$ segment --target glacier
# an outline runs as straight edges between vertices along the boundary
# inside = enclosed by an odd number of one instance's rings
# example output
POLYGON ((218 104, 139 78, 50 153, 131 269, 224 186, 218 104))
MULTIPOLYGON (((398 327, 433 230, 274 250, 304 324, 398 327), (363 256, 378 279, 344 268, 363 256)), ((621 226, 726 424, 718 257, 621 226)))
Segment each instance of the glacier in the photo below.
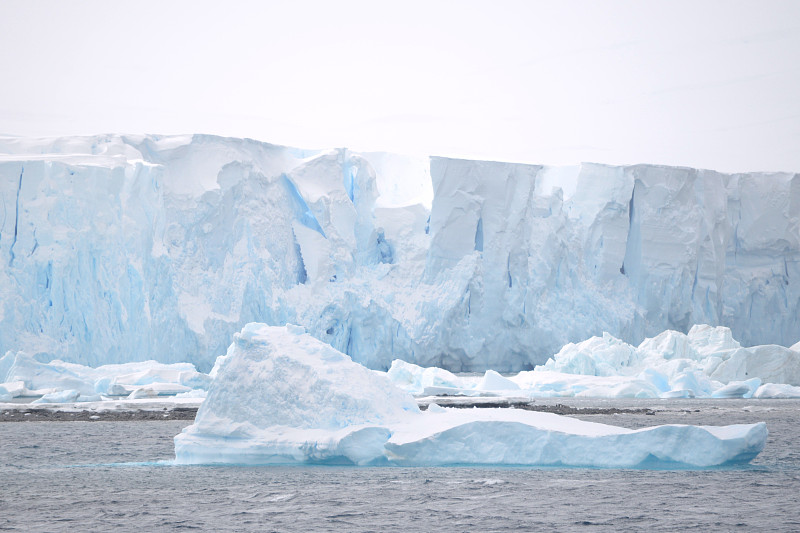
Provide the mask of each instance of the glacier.
POLYGON ((583 421, 557 415, 512 409, 456 409, 433 406, 423 413, 410 395, 393 386, 385 374, 368 370, 331 346, 305 333, 300 326, 272 327, 251 322, 236 336, 227 357, 221 361, 215 378, 193 424, 175 437, 175 464, 283 464, 300 463, 415 466, 426 465, 483 464, 601 467, 631 467, 670 466, 704 467, 749 462, 763 449, 767 436, 766 424, 719 426, 664 425, 636 430, 583 421))
POLYGON ((23 351, 42 364, 56 359, 92 367, 153 360, 166 364, 187 362, 208 373, 232 336, 248 322, 301 324, 312 335, 372 369, 388 370, 393 360, 454 371, 520 372, 543 364, 563 347, 604 333, 634 346, 668 329, 687 334, 694 323, 728 327, 743 345, 791 345, 800 341, 800 176, 792 173, 720 173, 715 171, 652 165, 613 166, 588 163, 565 168, 436 157, 422 158, 347 150, 301 150, 249 140, 209 136, 103 135, 42 139, 0 136, 0 353, 23 351))

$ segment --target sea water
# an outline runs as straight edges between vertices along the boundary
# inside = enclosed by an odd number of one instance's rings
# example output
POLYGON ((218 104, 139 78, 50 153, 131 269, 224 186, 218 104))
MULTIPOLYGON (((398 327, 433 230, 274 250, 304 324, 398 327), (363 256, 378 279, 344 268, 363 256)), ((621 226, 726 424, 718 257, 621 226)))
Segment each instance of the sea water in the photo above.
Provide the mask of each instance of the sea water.
POLYGON ((800 400, 704 400, 634 401, 562 400, 577 407, 654 408, 655 414, 586 415, 579 418, 633 428, 666 423, 707 424, 714 425, 766 421, 771 435, 764 450, 750 465, 706 470, 644 470, 529 468, 262 467, 172 466, 173 438, 189 421, 91 422, 33 422, 0 424, 0 530, 33 531, 160 531, 194 529, 213 531, 509 531, 539 530, 592 531, 752 530, 800 531, 800 509, 796 501, 800 492, 800 400))

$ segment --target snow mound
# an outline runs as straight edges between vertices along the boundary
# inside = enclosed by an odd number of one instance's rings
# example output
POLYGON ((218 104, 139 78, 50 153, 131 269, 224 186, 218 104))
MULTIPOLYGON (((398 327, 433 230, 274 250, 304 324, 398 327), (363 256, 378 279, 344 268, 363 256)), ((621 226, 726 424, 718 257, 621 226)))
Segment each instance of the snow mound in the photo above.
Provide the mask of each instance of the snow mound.
MULTIPOLYGON (((379 465, 513 464, 603 467, 643 467, 663 464, 702 467, 749 461, 762 450, 768 433, 764 424, 711 427, 673 425, 634 430, 576 420, 552 414, 509 409, 462 410, 437 407, 421 413, 411 396, 393 386, 385 374, 370 371, 296 326, 274 327, 252 323, 244 327, 223 361, 194 422, 175 438, 176 464, 234 463, 241 464, 309 463, 379 465)), ((508 385, 501 376, 487 374, 480 382, 508 385)), ((403 365, 397 364, 395 374, 403 374, 403 365)))

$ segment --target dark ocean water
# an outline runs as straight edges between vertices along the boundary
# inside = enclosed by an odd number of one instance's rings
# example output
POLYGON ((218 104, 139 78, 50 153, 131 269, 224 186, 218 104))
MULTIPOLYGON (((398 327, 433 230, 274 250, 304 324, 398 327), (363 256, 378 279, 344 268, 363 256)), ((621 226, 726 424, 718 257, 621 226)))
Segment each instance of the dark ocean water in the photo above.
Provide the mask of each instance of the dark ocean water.
MULTIPOLYGON (((655 415, 593 415, 580 418, 631 427, 669 423, 722 424, 766 421, 771 435, 764 451, 751 465, 715 470, 611 470, 514 468, 178 467, 158 463, 174 456, 172 438, 188 421, 101 422, 29 422, 0 424, 0 530, 31 531, 160 531, 194 529, 217 531, 668 531, 695 529, 699 531, 800 531, 800 401, 722 401, 603 401, 602 406, 653 407, 661 410, 655 415)), ((561 401, 575 406, 598 405, 598 401, 561 401)))

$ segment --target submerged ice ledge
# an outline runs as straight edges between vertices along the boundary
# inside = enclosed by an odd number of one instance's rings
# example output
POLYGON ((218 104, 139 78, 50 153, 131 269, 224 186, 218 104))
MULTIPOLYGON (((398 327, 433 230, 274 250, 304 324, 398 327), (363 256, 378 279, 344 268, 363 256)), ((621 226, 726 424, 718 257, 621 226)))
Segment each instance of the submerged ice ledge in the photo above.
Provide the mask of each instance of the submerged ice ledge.
POLYGON ((768 434, 764 423, 715 427, 670 425, 634 430, 577 420, 552 414, 508 409, 457 410, 433 406, 421 413, 412 397, 394 386, 384 374, 370 371, 328 345, 306 334, 304 329, 296 326, 272 327, 261 324, 248 324, 236 338, 227 356, 220 364, 206 399, 199 410, 194 424, 175 437, 176 464, 234 463, 241 464, 310 463, 372 465, 431 465, 490 464, 601 467, 638 467, 660 465, 706 467, 751 461, 763 448, 768 434))

